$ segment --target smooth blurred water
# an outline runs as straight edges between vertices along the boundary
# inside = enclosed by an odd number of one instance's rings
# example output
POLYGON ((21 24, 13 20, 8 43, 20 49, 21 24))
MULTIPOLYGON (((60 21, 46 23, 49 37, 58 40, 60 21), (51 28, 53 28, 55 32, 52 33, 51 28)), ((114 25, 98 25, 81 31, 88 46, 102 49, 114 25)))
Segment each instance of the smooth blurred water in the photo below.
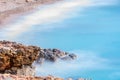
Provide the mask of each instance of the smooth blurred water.
POLYGON ((97 7, 87 8, 87 11, 82 12, 78 10, 76 15, 73 17, 54 24, 48 24, 38 25, 34 27, 32 27, 32 31, 28 32, 21 36, 21 38, 23 37, 22 41, 26 43, 27 44, 32 44, 40 46, 46 48, 58 48, 62 50, 68 51, 76 53, 83 57, 78 57, 78 59, 76 62, 70 63, 52 64, 48 66, 47 64, 42 67, 40 67, 41 74, 38 72, 40 75, 44 74, 42 75, 52 74, 58 76, 67 78, 68 77, 77 78, 82 77, 87 78, 91 78, 94 80, 120 80, 120 48, 120 6, 118 5, 113 5, 115 6, 111 6, 97 7), (42 31, 38 31, 40 30, 39 26, 45 27, 49 26, 50 27, 54 26, 54 29, 46 29, 42 31), (35 28, 38 27, 37 29, 35 28))
POLYGON ((78 59, 74 61, 70 62, 66 62, 58 61, 58 63, 51 64, 47 63, 37 67, 37 75, 53 75, 63 77, 65 78, 70 77, 75 78, 75 79, 80 77, 87 78, 92 78, 92 80, 120 80, 120 30, 120 8, 119 3, 118 5, 104 6, 98 7, 100 6, 95 6, 87 8, 84 9, 87 9, 81 12, 81 8, 77 7, 77 11, 68 13, 72 16, 72 17, 53 23, 40 24, 33 26, 32 26, 30 30, 25 32, 21 35, 20 35, 14 40, 20 42, 27 44, 30 44, 40 46, 44 48, 57 48, 66 51, 75 53, 78 55, 78 59), (54 25, 54 28, 50 28, 53 27, 54 25), (41 29, 42 26, 42 31, 41 29))

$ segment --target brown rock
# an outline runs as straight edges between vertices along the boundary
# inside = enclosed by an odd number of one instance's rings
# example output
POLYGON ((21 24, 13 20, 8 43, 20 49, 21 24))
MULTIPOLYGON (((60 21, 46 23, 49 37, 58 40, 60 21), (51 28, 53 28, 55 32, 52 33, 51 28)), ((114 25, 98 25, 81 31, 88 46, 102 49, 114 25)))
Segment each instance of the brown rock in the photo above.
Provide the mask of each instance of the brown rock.
MULTIPOLYGON (((14 42, 4 41, 0 41, 0 73, 3 72, 9 73, 8 72, 12 73, 11 71, 15 71, 15 69, 13 70, 11 69, 14 67, 20 68, 24 65, 31 65, 38 57, 40 50, 40 48, 35 46, 27 46, 14 42)), ((12 72, 15 73, 17 72, 12 72)))
POLYGON ((52 76, 42 77, 37 77, 25 76, 21 76, 8 74, 0 74, 0 80, 65 80, 61 78, 56 78, 52 76))
MULTIPOLYGON (((36 61, 36 62, 41 64, 42 63, 46 60, 47 61, 54 62, 58 59, 67 60, 71 60, 76 58, 76 55, 74 54, 70 54, 57 49, 41 49, 40 47, 34 46, 26 46, 22 44, 14 42, 6 41, 0 41, 0 73, 6 73, 15 74, 22 75, 33 76, 34 74, 34 70, 31 66, 34 61, 36 61)), ((53 78, 47 77, 46 79, 48 80, 53 78)))

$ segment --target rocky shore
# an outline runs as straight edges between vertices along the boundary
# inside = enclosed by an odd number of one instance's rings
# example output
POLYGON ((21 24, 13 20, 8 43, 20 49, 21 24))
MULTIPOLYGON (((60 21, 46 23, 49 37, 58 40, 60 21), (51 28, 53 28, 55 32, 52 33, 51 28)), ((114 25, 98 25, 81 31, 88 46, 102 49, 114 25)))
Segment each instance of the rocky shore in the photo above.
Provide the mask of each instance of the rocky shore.
POLYGON ((52 76, 43 77, 39 77, 25 76, 20 76, 8 74, 0 74, 0 80, 64 80, 64 79, 52 76))
POLYGON ((37 60, 36 61, 36 62, 41 64, 45 61, 55 62, 56 61, 59 59, 62 60, 72 60, 76 59, 77 56, 74 54, 62 51, 58 49, 40 49, 40 53, 37 60))
POLYGON ((0 80, 93 80, 90 78, 83 78, 75 79, 69 78, 65 79, 57 77, 51 76, 50 76, 42 77, 44 76, 40 77, 42 76, 37 77, 27 76, 20 76, 9 74, 0 74, 0 80))
MULTIPOLYGON (((3 74, 10 74, 18 76, 30 76, 35 77, 35 66, 32 66, 32 63, 36 63, 42 65, 45 61, 54 62, 58 60, 58 59, 63 60, 72 60, 76 59, 77 56, 75 54, 62 51, 58 49, 43 49, 37 46, 27 46, 19 43, 7 41, 0 41, 0 73, 3 74)), ((43 79, 45 80, 60 80, 62 79, 43 79)), ((34 80, 44 80, 42 79, 33 79, 34 80)), ((28 79, 28 80, 32 80, 32 79, 28 79)))
POLYGON ((0 0, 0 25, 2 25, 6 23, 7 22, 11 21, 11 19, 17 17, 17 16, 22 14, 23 13, 28 12, 38 7, 43 4, 48 4, 53 3, 57 1, 63 1, 61 0, 0 0))

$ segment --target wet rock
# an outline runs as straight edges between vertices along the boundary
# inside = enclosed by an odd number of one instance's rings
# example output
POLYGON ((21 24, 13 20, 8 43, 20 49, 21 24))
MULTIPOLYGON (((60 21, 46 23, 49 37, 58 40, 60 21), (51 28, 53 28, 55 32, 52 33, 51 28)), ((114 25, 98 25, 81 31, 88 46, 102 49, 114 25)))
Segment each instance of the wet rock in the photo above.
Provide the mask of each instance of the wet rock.
POLYGON ((66 57, 62 57, 61 60, 70 61, 73 59, 68 56, 64 56, 66 57))
POLYGON ((69 57, 73 59, 76 59, 77 56, 74 54, 69 54, 69 57))
POLYGON ((36 62, 41 64, 45 61, 55 62, 56 61, 59 59, 64 60, 72 60, 76 59, 77 56, 75 54, 71 54, 67 52, 62 51, 54 48, 55 49, 41 49, 39 55, 39 56, 36 62))
POLYGON ((54 62, 58 59, 57 58, 56 56, 52 54, 47 54, 49 55, 45 58, 48 60, 54 62))
POLYGON ((45 59, 46 58, 40 58, 36 60, 36 63, 40 64, 44 63, 45 59))

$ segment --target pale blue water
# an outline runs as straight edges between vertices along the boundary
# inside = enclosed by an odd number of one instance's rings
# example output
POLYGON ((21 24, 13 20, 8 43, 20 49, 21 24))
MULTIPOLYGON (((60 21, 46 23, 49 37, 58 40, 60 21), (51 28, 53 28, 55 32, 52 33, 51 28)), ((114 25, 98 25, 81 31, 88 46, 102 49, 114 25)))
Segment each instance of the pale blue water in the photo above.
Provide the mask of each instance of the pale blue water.
MULTIPOLYGON (((29 39, 29 41, 25 41, 26 44, 32 44, 40 46, 44 48, 58 48, 62 50, 69 51, 77 51, 81 50, 86 52, 93 52, 96 56, 96 54, 100 56, 97 58, 102 58, 107 59, 107 62, 106 63, 102 62, 101 65, 104 64, 106 65, 101 68, 96 68, 101 66, 94 64, 93 65, 95 68, 86 69, 88 68, 82 69, 77 67, 77 70, 73 70, 75 69, 69 71, 56 73, 53 75, 58 75, 61 77, 68 77, 77 78, 82 77, 87 78, 91 78, 94 80, 120 80, 120 36, 120 7, 119 5, 115 5, 113 6, 95 7, 89 8, 85 11, 82 12, 83 15, 81 17, 81 11, 78 11, 76 16, 73 17, 54 24, 50 24, 38 25, 34 27, 40 26, 44 27, 49 26, 56 26, 56 28, 45 31, 40 31, 39 33, 39 28, 37 29, 33 27, 33 30, 28 33, 26 33, 23 35, 28 37, 26 38, 25 36, 25 40, 28 39, 29 39)), ((89 63, 87 64, 91 65, 93 64, 89 63)), ((23 38, 22 40, 24 43, 24 39, 23 38)), ((65 64, 64 66, 60 66, 62 67, 66 66, 65 64)))
MULTIPOLYGON (((60 70, 54 69, 57 70, 52 72, 54 72, 53 75, 58 75, 58 76, 66 78, 69 77, 75 78, 75 79, 80 77, 87 78, 92 78, 92 80, 120 80, 120 6, 118 5, 114 5, 112 6, 92 7, 82 12, 78 10, 78 11, 74 13, 77 13, 74 17, 58 22, 52 24, 37 25, 32 27, 32 30, 29 31, 18 37, 16 41, 19 41, 23 43, 28 44, 36 45, 40 46, 44 48, 58 48, 62 50, 67 51, 73 52, 78 54, 86 54, 81 58, 86 58, 81 61, 80 61, 81 59, 76 60, 79 61, 74 64, 72 64, 74 68, 70 68, 70 70, 68 70, 62 71, 63 68, 67 69, 67 64, 61 66, 59 65, 62 68, 57 68, 60 70), (48 26, 50 27, 55 26, 55 28, 53 29, 49 29, 44 31, 40 31, 40 29, 35 27, 45 27, 48 26), (82 65, 78 62, 82 62, 84 64, 82 65), (85 60, 89 59, 88 60, 88 61, 85 60)), ((53 70, 51 67, 48 67, 48 74, 50 74, 49 71, 50 69, 53 70)))

